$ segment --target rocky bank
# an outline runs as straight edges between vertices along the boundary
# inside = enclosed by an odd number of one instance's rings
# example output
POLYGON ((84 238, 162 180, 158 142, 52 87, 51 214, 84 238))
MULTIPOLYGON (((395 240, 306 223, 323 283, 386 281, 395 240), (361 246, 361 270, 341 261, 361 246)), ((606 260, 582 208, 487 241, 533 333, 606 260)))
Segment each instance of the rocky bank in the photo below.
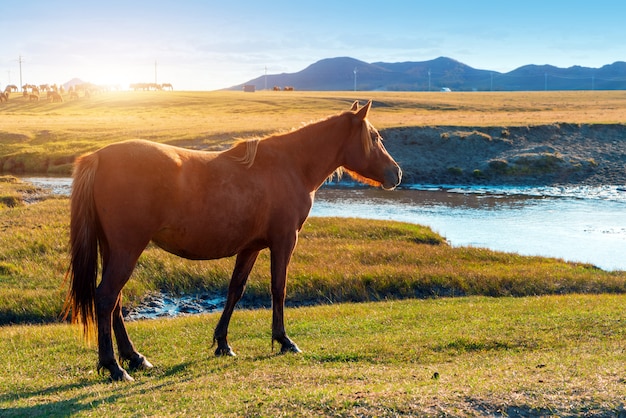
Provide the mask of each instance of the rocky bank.
POLYGON ((540 126, 506 127, 462 127, 446 126, 395 128, 382 131, 388 151, 398 161, 404 172, 403 183, 438 184, 472 184, 551 185, 568 184, 591 185, 626 185, 626 125, 620 124, 602 125, 580 124, 553 124, 540 126))

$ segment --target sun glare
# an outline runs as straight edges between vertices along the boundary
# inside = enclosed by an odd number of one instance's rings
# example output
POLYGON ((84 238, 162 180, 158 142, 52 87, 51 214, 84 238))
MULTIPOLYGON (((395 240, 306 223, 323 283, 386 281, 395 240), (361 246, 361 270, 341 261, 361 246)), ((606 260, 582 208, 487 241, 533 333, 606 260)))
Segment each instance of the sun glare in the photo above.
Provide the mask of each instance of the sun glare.
POLYGON ((130 84, 138 81, 133 79, 129 72, 119 69, 115 69, 104 67, 100 68, 92 68, 77 77, 85 82, 94 84, 112 90, 128 90, 130 84))

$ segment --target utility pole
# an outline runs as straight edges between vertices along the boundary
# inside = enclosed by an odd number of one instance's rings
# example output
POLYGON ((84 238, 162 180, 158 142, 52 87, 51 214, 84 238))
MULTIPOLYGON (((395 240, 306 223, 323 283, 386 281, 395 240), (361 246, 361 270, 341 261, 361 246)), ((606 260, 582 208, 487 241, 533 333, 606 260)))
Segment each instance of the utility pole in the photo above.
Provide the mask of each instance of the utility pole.
POLYGON ((23 89, 22 74, 22 64, 23 60, 21 55, 19 55, 18 61, 19 65, 20 77, 20 89, 23 89))
POLYGON ((156 86, 157 83, 157 62, 155 59, 154 68, 154 82, 156 86))
POLYGON ((428 90, 430 93, 431 89, 431 71, 429 68, 428 73, 428 90))
POLYGON ((356 93, 357 87, 357 67, 355 67, 353 71, 354 75, 354 90, 356 93))
POLYGON ((265 66, 265 80, 264 78, 265 84, 265 90, 267 90, 267 66, 265 66))

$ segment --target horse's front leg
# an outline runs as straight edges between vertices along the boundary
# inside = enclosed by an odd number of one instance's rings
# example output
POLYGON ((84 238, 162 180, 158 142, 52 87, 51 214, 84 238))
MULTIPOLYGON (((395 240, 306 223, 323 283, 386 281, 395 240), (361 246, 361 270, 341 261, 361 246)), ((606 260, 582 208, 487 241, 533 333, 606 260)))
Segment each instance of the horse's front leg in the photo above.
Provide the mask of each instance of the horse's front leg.
POLYGON ((218 346, 215 352, 215 356, 235 356, 235 354, 229 345, 227 339, 228 328, 230 320, 236 304, 241 298, 243 294, 249 274, 257 258, 259 251, 243 251, 237 255, 235 265, 229 286, 227 300, 222 314, 214 332, 214 344, 216 341, 218 346))
POLYGON ((112 315, 113 321, 113 328, 118 348, 119 358, 123 361, 125 360, 129 362, 128 366, 130 370, 149 369, 154 366, 141 354, 136 350, 130 339, 125 326, 121 306, 122 308, 122 295, 121 291, 112 315))
POLYGON ((286 294, 286 288, 287 268, 297 241, 297 233, 291 239, 271 248, 271 285, 273 314, 272 321, 272 341, 278 341, 281 345, 281 353, 291 352, 300 353, 301 351, 293 341, 286 334, 284 318, 284 306, 286 294))

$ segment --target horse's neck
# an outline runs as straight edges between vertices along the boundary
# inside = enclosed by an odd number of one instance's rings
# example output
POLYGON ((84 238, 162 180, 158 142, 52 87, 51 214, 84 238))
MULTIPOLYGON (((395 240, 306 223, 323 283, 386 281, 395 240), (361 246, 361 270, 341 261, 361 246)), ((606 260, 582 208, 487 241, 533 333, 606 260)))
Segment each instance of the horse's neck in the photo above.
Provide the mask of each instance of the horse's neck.
POLYGON ((350 133, 349 128, 345 126, 348 122, 337 116, 310 125, 286 135, 282 144, 286 152, 290 154, 291 169, 301 173, 301 177, 310 193, 318 189, 323 183, 341 164, 343 142, 350 133))

